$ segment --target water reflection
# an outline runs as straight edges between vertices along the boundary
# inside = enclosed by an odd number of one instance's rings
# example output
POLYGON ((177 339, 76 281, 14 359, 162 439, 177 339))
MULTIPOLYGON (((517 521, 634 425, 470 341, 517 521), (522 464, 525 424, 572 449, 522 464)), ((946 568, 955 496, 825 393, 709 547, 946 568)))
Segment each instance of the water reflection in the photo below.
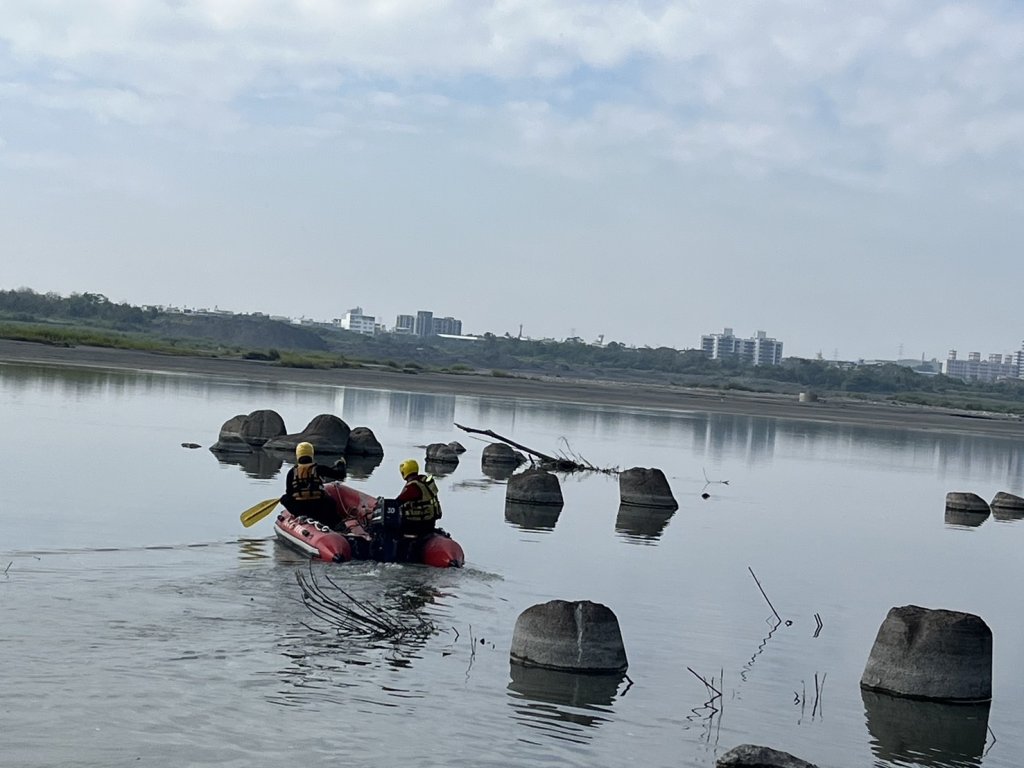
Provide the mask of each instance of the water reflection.
MULTIPOLYGON (((585 730, 596 727, 609 720, 612 714, 611 706, 618 695, 619 688, 626 679, 625 674, 582 674, 528 667, 512 663, 510 667, 511 680, 508 690, 514 712, 511 718, 521 725, 553 738, 581 743, 587 743, 591 737, 585 730)), ((533 740, 521 736, 524 741, 533 740)))
POLYGON ((424 471, 428 474, 438 477, 446 477, 455 472, 459 465, 459 463, 441 462, 430 460, 426 460, 424 464, 424 471))
POLYGON ((382 464, 384 456, 345 456, 348 475, 353 478, 360 479, 365 479, 370 477, 375 469, 382 464))
POLYGON ((1010 522, 1024 520, 1024 509, 1018 508, 998 506, 993 506, 991 509, 992 517, 1001 522, 1010 522))
POLYGON ((554 529, 563 507, 559 505, 536 505, 506 500, 504 517, 506 522, 522 530, 540 532, 549 532, 554 529))
POLYGON ((484 475, 497 482, 505 482, 514 474, 517 467, 510 464, 503 464, 485 463, 481 462, 481 469, 484 475))
MULTIPOLYGON (((322 702, 325 698, 341 702, 349 695, 342 689, 363 687, 352 679, 350 666, 407 669, 423 656, 423 649, 432 637, 449 629, 451 618, 444 602, 447 594, 440 589, 421 581, 422 573, 408 573, 409 569, 382 569, 378 566, 361 569, 345 566, 344 571, 337 568, 301 568, 295 572, 300 586, 297 593, 308 612, 307 617, 282 639, 280 651, 287 661, 278 671, 281 685, 276 693, 278 703, 294 705, 312 700, 322 702)), ((425 698, 428 693, 390 686, 380 688, 386 698, 425 698)))
POLYGON ((255 450, 250 453, 234 453, 212 452, 218 462, 227 465, 239 466, 248 477, 259 479, 272 479, 278 476, 284 463, 284 454, 271 454, 261 450, 255 450))
POLYGON ((273 540, 269 539, 239 539, 239 559, 245 561, 254 561, 270 559, 272 556, 273 540))
POLYGON ((401 392, 390 392, 388 396, 388 413, 389 423, 404 424, 415 427, 438 426, 442 425, 447 429, 455 422, 456 400, 455 395, 441 395, 401 392))
POLYGON ((644 507, 632 505, 620 505, 616 519, 615 528, 616 532, 626 540, 632 543, 652 545, 657 542, 676 510, 652 507, 644 507))
POLYGON ((953 527, 964 528, 974 528, 983 524, 989 518, 989 512, 972 512, 954 509, 946 507, 944 517, 946 525, 953 527))
POLYGON ((901 698, 862 689, 861 693, 873 752, 880 760, 941 768, 964 768, 981 765, 986 743, 990 703, 976 704, 950 704, 901 698))

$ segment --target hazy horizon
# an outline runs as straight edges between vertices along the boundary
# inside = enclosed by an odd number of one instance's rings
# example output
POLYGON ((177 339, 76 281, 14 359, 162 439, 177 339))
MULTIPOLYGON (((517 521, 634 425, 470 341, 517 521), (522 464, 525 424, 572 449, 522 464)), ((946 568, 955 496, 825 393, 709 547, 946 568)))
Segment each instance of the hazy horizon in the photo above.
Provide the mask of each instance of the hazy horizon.
POLYGON ((202 0, 91 2, 13 0, 0 6, 0 225, 5 236, 0 285, 61 293, 96 292, 122 303, 205 307, 330 320, 357 306, 391 324, 397 314, 423 309, 460 318, 466 331, 592 340, 687 348, 728 326, 745 338, 760 330, 783 342, 786 356, 852 359, 944 358, 948 349, 1004 354, 1020 350, 1024 332, 1017 315, 1024 223, 1024 6, 999 0, 828 5, 775 0, 751 6, 651 0, 421 3, 408 0, 345 3, 202 0))

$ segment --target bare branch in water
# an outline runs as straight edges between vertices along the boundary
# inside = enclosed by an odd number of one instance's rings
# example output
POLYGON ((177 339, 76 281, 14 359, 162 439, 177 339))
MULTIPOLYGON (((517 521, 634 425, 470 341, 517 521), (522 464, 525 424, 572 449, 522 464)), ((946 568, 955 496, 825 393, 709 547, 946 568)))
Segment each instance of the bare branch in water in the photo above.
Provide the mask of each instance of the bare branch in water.
POLYGON ((429 621, 413 613, 389 613, 385 608, 360 601, 342 588, 328 576, 323 577, 345 600, 339 599, 326 591, 316 580, 311 563, 308 575, 296 571, 296 578, 302 593, 302 602, 313 615, 332 626, 340 633, 361 635, 376 639, 389 638, 399 639, 429 636, 436 631, 436 627, 429 621))
POLYGON ((456 427, 467 433, 485 435, 527 453, 535 459, 534 464, 544 470, 564 472, 579 472, 584 471, 608 474, 615 474, 619 473, 619 468, 599 468, 572 452, 564 438, 562 440, 566 447, 566 453, 558 456, 549 455, 515 442, 490 430, 483 430, 465 426, 455 423, 456 427))
POLYGON ((769 599, 752 569, 748 565, 748 568, 758 587, 772 611, 778 621, 782 622, 781 618, 769 599))

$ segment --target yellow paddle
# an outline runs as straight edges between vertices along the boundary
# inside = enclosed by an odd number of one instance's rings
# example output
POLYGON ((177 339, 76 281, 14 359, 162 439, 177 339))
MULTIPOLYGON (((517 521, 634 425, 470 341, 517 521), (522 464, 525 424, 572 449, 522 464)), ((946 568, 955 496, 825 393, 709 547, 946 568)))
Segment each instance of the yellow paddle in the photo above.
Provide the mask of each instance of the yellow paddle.
POLYGON ((241 513, 240 518, 241 522, 244 527, 250 527, 270 514, 276 507, 280 499, 276 497, 275 498, 266 500, 259 503, 241 513))

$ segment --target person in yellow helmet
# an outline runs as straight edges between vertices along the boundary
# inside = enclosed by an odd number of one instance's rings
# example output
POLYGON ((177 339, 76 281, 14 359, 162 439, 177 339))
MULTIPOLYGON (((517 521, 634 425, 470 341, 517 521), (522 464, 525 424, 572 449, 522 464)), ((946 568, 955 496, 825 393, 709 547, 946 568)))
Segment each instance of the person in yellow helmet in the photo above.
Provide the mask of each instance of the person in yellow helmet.
POLYGON ((314 446, 308 442, 300 442, 296 447, 296 465, 289 470, 286 477, 286 490, 280 500, 283 506, 294 515, 309 517, 331 528, 339 528, 343 526, 343 516, 338 512, 334 500, 324 491, 324 478, 343 480, 348 476, 344 459, 340 459, 331 467, 314 462, 314 446))
POLYGON ((397 497, 391 500, 379 498, 375 521, 371 529, 375 537, 374 547, 377 559, 385 561, 403 561, 414 559, 418 544, 424 536, 434 532, 437 520, 441 518, 441 509, 436 484, 433 477, 420 474, 418 462, 414 459, 406 459, 398 465, 405 485, 397 497))
POLYGON ((401 462, 399 469, 405 485, 395 500, 401 513, 401 534, 425 535, 435 530, 436 522, 442 516, 437 487, 433 477, 421 474, 418 462, 414 459, 407 459, 401 462))

